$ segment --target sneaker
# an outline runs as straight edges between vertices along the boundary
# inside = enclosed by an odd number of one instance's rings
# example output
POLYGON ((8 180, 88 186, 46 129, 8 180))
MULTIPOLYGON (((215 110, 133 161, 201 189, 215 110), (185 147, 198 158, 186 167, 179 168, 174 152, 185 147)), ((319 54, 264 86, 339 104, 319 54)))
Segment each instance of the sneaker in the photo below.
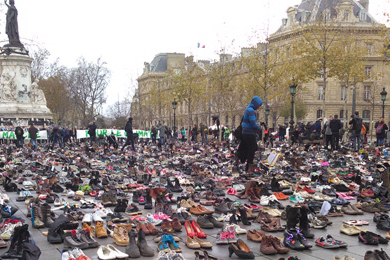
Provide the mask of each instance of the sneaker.
POLYGON ((332 249, 341 247, 332 239, 334 238, 327 238, 321 237, 316 240, 316 245, 322 247, 326 249, 332 249))
POLYGON ((378 245, 379 243, 378 239, 370 234, 369 232, 362 232, 364 231, 360 232, 358 237, 359 241, 365 243, 363 244, 372 245, 378 245))
POLYGON ((331 240, 332 240, 338 245, 339 245, 340 248, 344 248, 348 246, 349 245, 345 242, 340 240, 335 240, 329 233, 326 238, 326 239, 331 240))
POLYGON ((96 211, 93 215, 92 213, 92 218, 95 223, 98 222, 103 222, 103 220, 101 216, 101 211, 99 210, 100 211, 96 211))
POLYGON ((218 245, 225 245, 229 244, 229 236, 230 236, 229 232, 220 232, 217 234, 216 243, 218 245))

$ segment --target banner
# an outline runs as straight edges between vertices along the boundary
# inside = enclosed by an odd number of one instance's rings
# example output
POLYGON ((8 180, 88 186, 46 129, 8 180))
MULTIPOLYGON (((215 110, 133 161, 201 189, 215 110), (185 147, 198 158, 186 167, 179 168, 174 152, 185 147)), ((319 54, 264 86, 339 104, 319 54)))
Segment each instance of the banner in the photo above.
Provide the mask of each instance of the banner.
MULTIPOLYGON (((14 131, 0 131, 0 139, 16 140, 16 136, 14 131)), ((45 130, 43 131, 38 131, 37 135, 37 139, 40 140, 47 140, 47 131, 45 130)), ((23 136, 24 136, 25 139, 30 139, 29 133, 25 131, 23 136)))
MULTIPOLYGON (((125 131, 124 130, 110 129, 97 129, 96 132, 96 136, 97 138, 102 135, 105 137, 107 137, 113 133, 113 135, 117 138, 127 138, 127 135, 125 131)), ((138 134, 138 138, 151 138, 151 131, 137 130, 133 130, 133 133, 137 133, 138 134)), ((88 130, 77 130, 77 139, 91 138, 90 137, 88 133, 88 130)))

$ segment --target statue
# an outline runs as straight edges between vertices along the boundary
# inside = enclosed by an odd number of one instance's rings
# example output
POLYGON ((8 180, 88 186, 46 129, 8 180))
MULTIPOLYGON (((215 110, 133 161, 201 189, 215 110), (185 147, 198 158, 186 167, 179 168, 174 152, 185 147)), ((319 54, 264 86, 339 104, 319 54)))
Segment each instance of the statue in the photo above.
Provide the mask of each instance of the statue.
POLYGON ((32 102, 35 103, 42 104, 46 104, 46 99, 43 90, 39 89, 38 86, 39 81, 40 80, 36 79, 35 80, 31 85, 31 90, 32 96, 31 94, 32 102))
POLYGON ((8 10, 6 16, 6 33, 8 36, 9 40, 9 44, 8 44, 3 47, 17 47, 24 48, 23 44, 20 42, 17 17, 18 16, 18 12, 15 6, 15 4, 14 0, 9 0, 9 4, 7 4, 7 0, 4 0, 5 4, 8 8, 8 10))

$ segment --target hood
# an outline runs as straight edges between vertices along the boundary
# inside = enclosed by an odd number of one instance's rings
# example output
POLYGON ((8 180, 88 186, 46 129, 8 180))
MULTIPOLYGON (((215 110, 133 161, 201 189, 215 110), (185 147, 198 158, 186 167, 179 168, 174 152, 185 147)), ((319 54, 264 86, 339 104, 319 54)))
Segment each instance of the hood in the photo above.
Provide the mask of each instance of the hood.
POLYGON ((253 108, 255 110, 256 110, 261 106, 263 102, 261 98, 257 96, 253 97, 253 98, 249 106, 253 108))

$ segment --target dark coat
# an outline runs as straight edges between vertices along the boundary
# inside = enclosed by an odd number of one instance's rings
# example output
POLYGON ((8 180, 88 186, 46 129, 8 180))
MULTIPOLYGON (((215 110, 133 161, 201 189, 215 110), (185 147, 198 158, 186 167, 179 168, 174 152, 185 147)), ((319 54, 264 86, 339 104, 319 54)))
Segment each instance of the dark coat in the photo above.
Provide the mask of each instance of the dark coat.
POLYGON ((37 137, 38 129, 33 126, 30 126, 29 130, 28 128, 29 135, 30 133, 30 138, 32 139, 36 139, 37 137))
POLYGON ((335 119, 335 118, 330 121, 330 127, 333 135, 334 134, 338 134, 341 128, 342 130, 343 126, 343 125, 339 119, 335 119))

